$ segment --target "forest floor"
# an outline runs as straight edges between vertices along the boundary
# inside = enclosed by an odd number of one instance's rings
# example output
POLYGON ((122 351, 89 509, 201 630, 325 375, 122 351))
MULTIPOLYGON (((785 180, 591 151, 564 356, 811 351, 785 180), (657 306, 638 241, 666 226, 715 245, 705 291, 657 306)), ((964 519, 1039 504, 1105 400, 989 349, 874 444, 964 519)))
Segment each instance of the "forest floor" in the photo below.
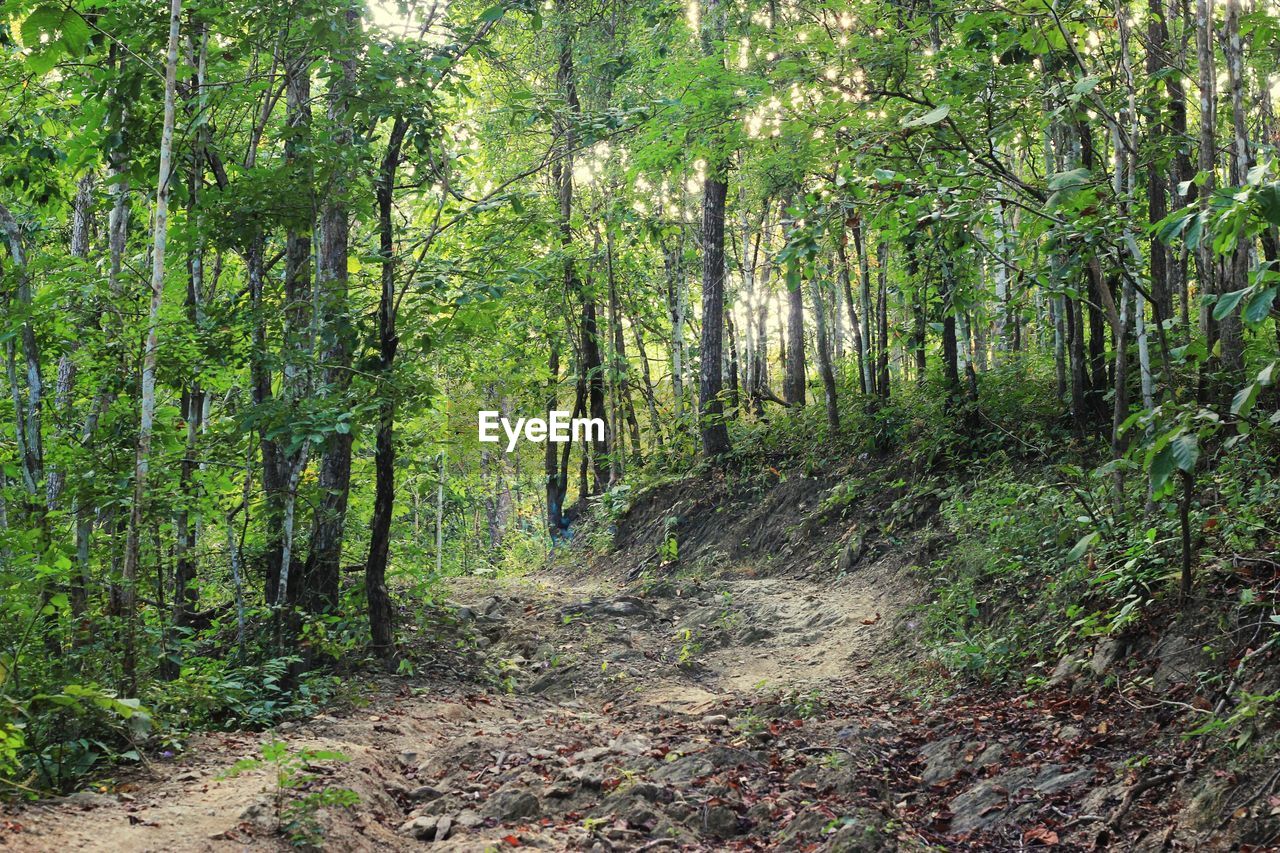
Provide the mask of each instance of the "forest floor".
POLYGON ((306 750, 337 750, 347 761, 308 761, 314 779, 288 797, 342 787, 360 795, 357 805, 321 807, 309 815, 313 837, 334 850, 434 849, 463 851, 513 848, 627 850, 728 849, 824 850, 1085 848, 1112 843, 1123 849, 1190 847, 1218 817, 1218 808, 1189 809, 1171 786, 1195 761, 1190 751, 1140 764, 1129 759, 1153 747, 1132 710, 1116 697, 1050 689, 1028 694, 969 692, 948 699, 907 694, 883 672, 912 630, 911 587, 860 574, 822 584, 794 577, 757 578, 746 570, 709 579, 673 579, 639 590, 599 578, 553 574, 501 580, 458 579, 452 590, 462 619, 494 679, 386 677, 358 684, 359 701, 270 733, 211 733, 194 738, 179 757, 157 762, 115 789, 11 810, 0 824, 0 847, 25 850, 178 851, 288 848, 274 811, 274 770, 269 764, 228 776, 226 771, 276 738, 296 757, 306 750))

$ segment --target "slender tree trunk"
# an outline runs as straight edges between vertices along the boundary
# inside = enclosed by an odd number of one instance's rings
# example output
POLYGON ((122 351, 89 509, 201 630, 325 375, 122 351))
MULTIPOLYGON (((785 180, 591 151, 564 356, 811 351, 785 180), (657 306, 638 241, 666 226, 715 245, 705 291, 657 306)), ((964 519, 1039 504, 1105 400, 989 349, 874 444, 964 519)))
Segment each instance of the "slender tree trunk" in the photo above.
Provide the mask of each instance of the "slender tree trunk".
POLYGON ((375 442, 375 497, 370 533, 370 549, 365 568, 365 586, 372 647, 375 653, 387 660, 394 654, 394 614, 386 581, 395 498, 395 457, 394 428, 395 412, 394 365, 398 347, 393 211, 395 182, 401 155, 401 148, 408 126, 404 118, 398 117, 392 123, 375 190, 377 198, 381 285, 378 312, 379 370, 379 404, 378 427, 375 442))
POLYGON ((816 276, 810 280, 811 297, 813 304, 816 329, 816 339, 815 344, 819 362, 819 371, 824 390, 825 411, 831 436, 835 437, 839 433, 840 423, 837 401, 837 389, 828 341, 825 316, 826 312, 821 295, 821 287, 818 280, 816 276))
POLYGON ((878 243, 878 307, 879 329, 877 337, 878 352, 877 365, 879 376, 876 391, 880 399, 887 399, 890 395, 889 341, 888 310, 888 282, 889 244, 883 240, 878 243))
MULTIPOLYGON (((1202 212, 1209 210, 1216 183, 1217 150, 1215 137, 1216 121, 1216 77, 1214 65, 1213 20, 1213 0, 1196 0, 1196 32, 1200 98, 1200 121, 1198 169, 1206 178, 1200 186, 1199 202, 1202 212)), ((1196 255, 1200 299, 1200 327, 1208 351, 1212 353, 1218 340, 1217 323, 1213 321, 1209 304, 1203 296, 1219 293, 1217 261, 1209 239, 1200 242, 1196 255)), ((1203 402, 1207 394, 1207 378, 1201 373, 1199 396, 1203 402)), ((1210 366, 1215 359, 1208 359, 1204 365, 1210 366)))
MULTIPOLYGON (((347 413, 355 333, 348 312, 349 193, 352 176, 341 166, 334 175, 323 207, 317 256, 316 297, 324 336, 329 342, 324 355, 323 381, 329 401, 338 409, 347 413)), ((352 433, 349 422, 343 419, 326 440, 318 478, 320 500, 315 512, 311 541, 299 600, 307 611, 315 613, 336 609, 338 604, 341 553, 350 488, 352 433)), ((348 55, 339 62, 340 74, 332 83, 327 112, 337 147, 350 146, 353 136, 351 104, 355 83, 355 60, 348 55)), ((351 7, 342 13, 340 51, 349 54, 360 19, 356 8, 351 7)), ((298 479, 291 473, 294 490, 298 479)), ((304 465, 296 466, 299 476, 304 465)))
MULTIPOLYGON (((1244 49, 1240 29, 1240 0, 1225 0, 1225 13, 1223 33, 1223 50, 1231 101, 1232 141, 1230 148, 1228 181, 1232 187, 1244 186, 1252 162, 1247 123, 1246 108, 1244 49)), ((1244 381, 1244 347, 1242 322, 1238 311, 1231 311, 1219 320, 1219 337, 1221 344, 1221 396, 1227 402, 1244 381)), ((1224 262, 1225 274, 1217 290, 1221 295, 1247 288, 1252 241, 1247 239, 1239 242, 1224 262)))
POLYGON ((141 380, 140 423, 136 450, 133 491, 122 574, 123 612, 125 620, 125 638, 122 661, 126 693, 134 695, 137 687, 136 604, 141 558, 141 536, 156 405, 155 393, 160 314, 163 300, 165 263, 168 231, 168 200, 172 170, 171 165, 176 104, 176 79, 182 0, 171 0, 166 67, 164 112, 159 153, 159 171, 153 221, 153 236, 149 318, 141 380))
MULTIPOLYGON (((544 465, 546 521, 549 535, 554 538, 560 535, 565 528, 564 515, 565 483, 568 477, 561 473, 557 446, 549 441, 544 444, 544 465)), ((560 379, 560 355, 558 342, 553 337, 549 341, 549 377, 547 391, 546 409, 549 416, 558 407, 558 387, 560 379)))
POLYGON ((845 296, 844 301, 846 306, 856 354, 861 393, 868 396, 871 392, 869 357, 864 339, 851 284, 851 268, 847 251, 847 243, 848 225, 835 240, 839 267, 840 282, 845 296))

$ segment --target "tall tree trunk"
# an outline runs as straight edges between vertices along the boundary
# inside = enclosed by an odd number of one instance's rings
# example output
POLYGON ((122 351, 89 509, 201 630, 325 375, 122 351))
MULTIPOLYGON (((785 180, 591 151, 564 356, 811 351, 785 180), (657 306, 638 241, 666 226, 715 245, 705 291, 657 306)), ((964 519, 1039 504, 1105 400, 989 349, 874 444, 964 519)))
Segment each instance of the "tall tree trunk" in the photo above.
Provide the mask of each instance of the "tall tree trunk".
POLYGON ((380 294, 378 310, 379 370, 379 410, 375 449, 375 497, 370 533, 370 547, 365 569, 365 587, 372 648, 381 658, 388 659, 393 655, 394 615, 386 580, 395 497, 395 460, 394 427, 395 411, 394 364, 398 348, 393 211, 395 182, 401 155, 401 148, 408 126, 404 118, 396 117, 390 131, 376 186, 380 259, 380 294))
POLYGON ((148 329, 141 376, 140 422, 136 449, 133 491, 122 574, 122 599, 125 633, 122 663, 126 693, 134 695, 137 687, 136 604, 141 558, 141 536, 156 405, 155 394, 159 326, 164 287, 165 255, 167 244, 168 208, 176 101, 176 79, 182 0, 171 0, 165 83, 164 112, 159 153, 159 170, 153 220, 152 262, 148 329))
POLYGON ((699 415, 703 454, 710 458, 720 457, 731 450, 721 395, 722 385, 722 343, 724 324, 724 232, 727 186, 722 165, 709 173, 704 186, 702 221, 703 262, 702 267, 702 313, 699 415))
MULTIPOLYGON (((1214 66, 1213 16, 1213 0, 1196 0, 1196 33, 1200 99, 1198 170, 1206 178, 1200 186, 1199 201, 1201 210, 1206 215, 1212 204, 1212 195, 1216 186, 1217 149, 1215 136, 1216 122, 1216 76, 1214 66)), ((1213 321, 1210 305, 1204 297, 1218 292, 1218 263, 1209 240, 1202 240, 1196 252, 1198 282, 1201 297, 1199 322, 1207 350, 1212 354, 1218 339, 1218 324, 1213 321)), ((1204 401, 1208 392, 1208 382, 1203 370, 1211 366, 1214 358, 1205 361, 1200 381, 1199 398, 1204 401)))
MULTIPOLYGON (((197 467, 197 445, 205 407, 205 394, 198 379, 191 379, 183 390, 182 405, 186 436, 183 459, 180 466, 179 490, 184 498, 175 519, 173 622, 180 627, 188 627, 193 623, 199 602, 194 550, 197 546, 200 513, 194 478, 197 467)), ((185 305, 188 324, 199 333, 205 325, 204 308, 205 281, 204 254, 204 224, 200 206, 200 193, 203 181, 208 125, 204 124, 198 132, 198 139, 191 153, 187 198, 188 220, 194 224, 195 239, 187 257, 188 283, 185 305)), ((190 82, 190 97, 196 111, 205 108, 204 87, 207 51, 207 39, 203 23, 196 23, 188 40, 187 63, 195 70, 190 82)), ((166 677, 176 677, 178 673, 171 653, 166 663, 166 677)), ((195 117, 191 108, 186 111, 189 120, 195 117)))
POLYGON ((842 287, 856 354, 861 394, 866 395, 872 394, 870 360, 857 309, 857 302, 853 295, 851 279, 851 265, 848 257, 847 244, 850 223, 849 219, 835 241, 839 268, 840 283, 842 287))
POLYGON ((888 282, 889 244, 881 239, 878 245, 878 309, 879 329, 877 337, 878 352, 877 361, 878 378, 876 392, 881 399, 887 399, 890 395, 889 341, 888 312, 888 282))
MULTIPOLYGON (((564 531, 564 505, 566 476, 561 473, 558 450, 555 444, 549 441, 544 444, 544 473, 546 522, 549 535, 554 538, 564 531)), ((560 355, 558 342, 552 337, 549 341, 549 374, 546 405, 548 416, 558 407, 558 386, 560 379, 560 355)))
MULTIPOLYGON (((702 220, 702 316, 699 393, 699 424, 703 454, 710 459, 725 456, 731 448, 724 416, 724 402, 721 396, 723 381, 723 344, 725 299, 725 247, 724 240, 728 158, 723 152, 717 152, 710 160, 703 189, 702 220)), ((714 56, 725 33, 723 0, 706 0, 701 36, 703 56, 714 56)), ((713 144, 724 144, 724 139, 716 139, 713 144)))
POLYGON ((833 438, 838 434, 840 426, 837 398, 837 389, 829 346, 825 316, 826 312, 821 295, 821 287, 816 276, 810 280, 811 297, 813 304, 816 332, 815 345, 819 362, 819 371, 824 390, 825 410, 830 433, 833 438))
MULTIPOLYGON (((1232 187, 1244 187, 1252 160, 1247 126, 1244 51, 1240 28, 1240 0, 1225 0, 1225 14, 1223 32, 1223 47, 1231 104, 1232 126, 1232 142, 1230 146, 1228 181, 1232 187)), ((1220 396, 1228 403, 1238 387, 1244 383, 1244 347, 1242 322, 1238 311, 1231 311, 1219 320, 1219 337, 1221 344, 1221 364, 1223 375, 1220 379, 1220 396)), ((1252 241, 1247 239, 1239 242, 1224 262, 1225 277, 1220 282, 1218 292, 1222 295, 1247 288, 1252 241)))
POLYGON ((861 221, 855 220, 852 227, 855 249, 858 256, 860 313, 861 326, 859 334, 862 344, 863 383, 867 394, 874 394, 876 390, 876 380, 874 358, 876 339, 871 292, 869 257, 867 253, 866 241, 861 221))
MULTIPOLYGON (((329 343, 323 356, 323 381, 330 403, 343 412, 349 412, 348 397, 355 332, 348 311, 349 194, 352 177, 345 167, 339 167, 333 176, 322 208, 315 287, 322 333, 329 343)), ((320 498, 315 513, 300 602, 307 611, 317 613, 338 607, 341 552, 350 488, 351 456, 353 435, 348 421, 326 439, 318 479, 320 498)), ((340 150, 353 142, 351 103, 355 81, 355 61, 350 54, 360 19, 356 7, 350 7, 342 14, 339 71, 330 91, 328 113, 335 144, 340 150)))

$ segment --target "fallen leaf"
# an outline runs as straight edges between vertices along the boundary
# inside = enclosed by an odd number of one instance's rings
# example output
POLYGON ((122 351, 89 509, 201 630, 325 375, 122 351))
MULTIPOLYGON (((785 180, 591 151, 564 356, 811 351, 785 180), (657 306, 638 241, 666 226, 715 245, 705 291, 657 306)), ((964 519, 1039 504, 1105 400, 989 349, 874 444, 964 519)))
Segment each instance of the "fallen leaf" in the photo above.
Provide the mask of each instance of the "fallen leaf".
POLYGON ((1059 844, 1059 837, 1056 832, 1050 830, 1043 826, 1035 826, 1025 832, 1022 839, 1026 843, 1036 842, 1046 846, 1055 846, 1059 844))

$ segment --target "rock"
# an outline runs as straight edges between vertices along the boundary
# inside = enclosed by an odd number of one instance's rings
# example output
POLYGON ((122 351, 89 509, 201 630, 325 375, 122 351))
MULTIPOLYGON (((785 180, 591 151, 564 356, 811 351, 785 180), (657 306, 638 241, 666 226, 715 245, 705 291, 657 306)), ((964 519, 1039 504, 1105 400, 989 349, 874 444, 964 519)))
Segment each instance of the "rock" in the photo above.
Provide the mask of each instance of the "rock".
POLYGON ((544 788, 542 794, 543 798, 558 799, 565 799, 573 796, 579 790, 580 784, 578 780, 568 779, 560 779, 551 785, 544 788))
POLYGON ((870 809, 856 809, 853 814, 842 817, 843 826, 834 833, 827 849, 831 853, 878 853, 897 849, 896 839, 885 834, 883 826, 884 817, 870 809))
POLYGON ((640 599, 628 596, 620 597, 601 606, 598 611, 605 615, 626 617, 648 615, 651 609, 647 604, 640 599))
POLYGON ((598 760, 609 754, 611 750, 605 745, 600 747, 594 747, 582 750, 574 754, 570 758, 570 762, 576 764, 590 763, 598 760))
POLYGON ((540 810, 539 799, 523 787, 507 786, 493 793, 484 804, 482 815, 504 821, 510 821, 535 816, 540 810))
POLYGON ((456 822, 458 826, 468 830, 476 828, 483 824, 483 819, 479 813, 469 809, 464 809, 456 816, 456 822))
POLYGON ((751 645, 773 637, 774 633, 760 626, 751 626, 740 635, 739 642, 744 645, 751 645))
POLYGON ((638 783, 621 786, 605 798, 603 802, 592 813, 594 817, 624 820, 629 826, 655 826, 662 817, 654 808, 655 803, 672 801, 673 795, 665 789, 650 783, 638 783), (666 794, 666 800, 661 799, 662 794, 666 794))
POLYGON ((723 714, 711 714, 703 717, 701 721, 702 725, 720 727, 728 724, 728 717, 723 714))
POLYGON ((837 565, 839 573, 844 574, 849 572, 857 566, 865 554, 865 541, 861 533, 855 533, 841 553, 837 565))
POLYGON ((1033 777, 1033 770, 1023 767, 981 781, 951 800, 949 806, 953 816, 950 826, 951 833, 959 834, 989 827, 1008 818, 1006 811, 1011 798, 1022 788, 1028 787, 1033 777))
POLYGON ((432 816, 421 816, 409 820, 402 824, 398 830, 400 834, 406 834, 418 840, 433 840, 440 818, 432 816))
POLYGON ((1163 638, 1152 651, 1151 655, 1159 660, 1153 676, 1153 690, 1163 694, 1176 684, 1193 682, 1197 673, 1207 666, 1209 662, 1201 644, 1176 633, 1171 633, 1163 638))
POLYGON ((692 610, 679 620, 676 626, 677 633, 688 630, 697 633, 700 629, 717 623, 723 611, 719 606, 703 606, 692 610))
POLYGON ((682 756, 662 766, 653 774, 655 779, 683 784, 702 776, 707 776, 721 768, 759 761, 755 754, 749 751, 713 746, 705 750, 682 756))
POLYGON ((921 749, 920 756, 927 764, 920 777, 925 784, 931 785, 950 779, 963 770, 976 770, 999 761, 1005 750, 1003 744, 980 741, 963 742, 957 735, 927 744, 921 749))
POLYGON ((867 779, 867 775, 853 766, 844 766, 834 767, 824 762, 808 764, 793 773, 787 779, 788 786, 793 790, 800 790, 821 792, 834 791, 843 796, 853 796, 875 784, 867 779))
POLYGON ((408 798, 415 801, 426 801, 433 800, 442 796, 443 792, 431 786, 424 785, 415 788, 407 792, 408 798))
POLYGON ((1074 679, 1081 668, 1081 662, 1071 653, 1067 653, 1057 663, 1047 682, 1047 686, 1054 687, 1063 685, 1074 679))
POLYGON ((624 732, 612 740, 609 745, 610 750, 617 753, 634 756, 644 755, 652 748, 652 741, 643 734, 631 732, 624 732))
POLYGON ((464 606, 456 608, 455 615, 460 622, 467 623, 474 622, 476 619, 476 615, 470 607, 464 606))
POLYGON ((482 634, 476 636, 475 641, 476 648, 482 650, 486 649, 492 645, 490 638, 482 634))
POLYGON ((1091 778, 1094 773, 1088 769, 1080 769, 1068 772, 1062 772, 1058 767, 1050 765, 1044 769, 1034 782, 1034 788, 1039 794, 1046 795, 1054 793, 1091 778))
POLYGON ((792 849, 800 846, 797 842, 810 837, 819 837, 825 834, 826 829, 831 820, 829 813, 823 809, 811 808, 796 816, 783 830, 781 835, 782 839, 788 842, 792 849))
POLYGON ((565 685, 572 680, 572 675, 577 668, 576 664, 556 667, 549 669, 531 683, 527 689, 531 693, 540 693, 552 691, 565 685))
POLYGON ((72 805, 91 809, 118 804, 116 797, 92 791, 80 791, 61 798, 61 802, 72 805))
POLYGON ((1057 732, 1057 738, 1063 741, 1076 741, 1081 739, 1085 734, 1082 728, 1072 725, 1065 725, 1057 732))
POLYGON ((1019 814, 1007 807, 1023 789, 1030 789, 1042 797, 1055 793, 1092 777, 1094 771, 1085 769, 1064 772, 1059 765, 1047 765, 1036 772, 1034 768, 1020 767, 981 781, 950 801, 949 807, 954 815, 950 826, 952 833, 965 833, 1019 819, 1019 814))
POLYGON ((453 821, 450 816, 446 815, 439 818, 435 828, 434 841, 438 842, 446 840, 449 836, 453 827, 453 821))
POLYGON ((274 831, 276 827, 276 815, 273 803, 264 797, 256 800, 243 810, 240 815, 240 821, 248 823, 259 829, 274 831))
POLYGON ((1094 676, 1101 677, 1110 669, 1118 657, 1122 645, 1119 639, 1108 637, 1100 641, 1097 645, 1093 656, 1088 665, 1094 676))
POLYGON ((722 839, 727 839, 738 835, 741 831, 738 816, 736 812, 724 805, 711 805, 706 808, 703 815, 702 824, 703 829, 710 834, 722 839))

